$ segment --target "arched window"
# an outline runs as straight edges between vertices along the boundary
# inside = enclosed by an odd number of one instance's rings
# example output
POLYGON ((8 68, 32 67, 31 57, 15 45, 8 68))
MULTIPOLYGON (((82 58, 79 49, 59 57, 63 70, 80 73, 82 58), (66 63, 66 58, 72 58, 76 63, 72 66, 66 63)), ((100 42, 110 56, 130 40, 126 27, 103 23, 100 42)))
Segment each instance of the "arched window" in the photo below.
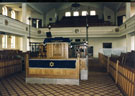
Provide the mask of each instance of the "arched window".
POLYGON ((78 11, 74 11, 73 14, 73 16, 79 16, 79 12, 78 11))
POLYGON ((71 12, 65 12, 65 16, 67 17, 71 16, 71 12))
POLYGON ((12 10, 11 13, 11 18, 16 19, 16 15, 14 10, 12 10))
POLYGON ((82 11, 82 16, 86 16, 87 15, 87 11, 82 11))
POLYGON ((5 6, 3 7, 2 8, 2 15, 6 15, 7 17, 7 7, 5 6))
POLYGON ((95 14, 96 16, 96 12, 97 11, 94 10, 90 11, 90 15, 94 16, 95 14))

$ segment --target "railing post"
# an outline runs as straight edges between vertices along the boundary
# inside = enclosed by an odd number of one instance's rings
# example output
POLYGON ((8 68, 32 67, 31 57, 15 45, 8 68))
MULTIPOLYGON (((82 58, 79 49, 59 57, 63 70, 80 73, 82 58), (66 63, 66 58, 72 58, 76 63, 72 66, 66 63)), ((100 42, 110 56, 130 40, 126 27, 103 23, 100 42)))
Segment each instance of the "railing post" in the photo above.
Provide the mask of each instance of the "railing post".
POLYGON ((118 80, 118 70, 119 60, 117 60, 116 67, 116 77, 115 84, 117 84, 118 80))
POLYGON ((110 59, 108 55, 107 64, 107 71, 109 74, 109 69, 110 59))

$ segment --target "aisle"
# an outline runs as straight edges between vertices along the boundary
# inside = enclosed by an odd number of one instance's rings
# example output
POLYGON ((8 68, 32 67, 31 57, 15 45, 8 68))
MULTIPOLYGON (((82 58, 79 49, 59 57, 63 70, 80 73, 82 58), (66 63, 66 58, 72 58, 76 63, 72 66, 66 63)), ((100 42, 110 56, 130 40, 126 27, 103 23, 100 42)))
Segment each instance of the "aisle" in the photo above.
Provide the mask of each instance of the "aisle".
POLYGON ((56 85, 48 84, 50 85, 45 84, 41 85, 42 84, 26 84, 25 81, 25 74, 23 73, 19 73, 0 80, 0 92, 2 96, 123 96, 120 91, 115 84, 111 78, 105 72, 95 71, 95 73, 93 69, 93 71, 89 71, 89 80, 85 81, 80 81, 80 86, 74 85, 56 85))

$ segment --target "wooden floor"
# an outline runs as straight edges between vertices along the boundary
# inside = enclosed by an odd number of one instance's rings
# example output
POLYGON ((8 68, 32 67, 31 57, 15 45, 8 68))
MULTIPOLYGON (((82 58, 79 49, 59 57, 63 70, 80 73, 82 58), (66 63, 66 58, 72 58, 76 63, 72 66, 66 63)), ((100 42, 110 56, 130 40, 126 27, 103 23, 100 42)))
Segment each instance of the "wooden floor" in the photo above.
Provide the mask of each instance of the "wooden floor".
POLYGON ((105 71, 105 69, 99 64, 97 59, 93 59, 89 61, 92 63, 89 63, 89 80, 85 81, 80 81, 80 85, 79 86, 75 85, 63 85, 41 84, 26 84, 25 81, 25 72, 15 74, 11 76, 6 77, 0 80, 0 96, 123 96, 119 89, 118 88, 115 84, 113 80, 108 75, 105 71))

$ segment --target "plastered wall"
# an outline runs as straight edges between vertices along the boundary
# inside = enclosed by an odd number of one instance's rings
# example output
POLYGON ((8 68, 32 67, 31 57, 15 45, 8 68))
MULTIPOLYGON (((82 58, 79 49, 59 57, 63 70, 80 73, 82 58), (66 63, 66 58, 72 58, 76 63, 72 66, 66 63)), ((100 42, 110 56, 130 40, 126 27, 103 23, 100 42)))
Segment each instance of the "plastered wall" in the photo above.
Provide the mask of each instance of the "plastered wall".
MULTIPOLYGON (((73 16, 73 10, 71 10, 71 5, 70 4, 67 6, 68 5, 62 6, 56 10, 57 9, 53 9, 51 10, 47 13, 46 14, 46 21, 45 21, 47 26, 48 23, 49 25, 49 18, 52 18, 52 22, 51 20, 50 23, 54 23, 56 20, 56 13, 58 16, 58 20, 61 20, 64 15, 65 17, 65 12, 70 11, 71 12, 71 16, 73 16)), ((85 6, 81 5, 79 10, 78 10, 81 17, 82 10, 83 11, 88 11, 88 14, 90 14, 90 10, 95 10, 96 11, 96 15, 98 15, 99 19, 102 19, 103 17, 103 8, 97 4, 97 6, 95 3, 95 6, 91 6, 93 5, 89 6, 91 5, 87 6, 89 5, 85 6)))
MULTIPOLYGON (((112 48, 126 48, 126 37, 122 37, 116 38, 118 37, 112 38, 105 37, 107 38, 103 37, 91 37, 90 39, 89 37, 88 44, 89 46, 93 46, 93 53, 94 57, 98 57, 98 53, 101 48, 103 48, 103 43, 112 43, 112 48)), ((76 40, 74 39, 79 39, 77 38, 71 38, 74 42, 76 40)), ((78 38, 81 39, 82 42, 84 40, 82 39, 86 39, 85 38, 78 38)))
POLYGON ((104 21, 110 21, 113 25, 115 21, 114 12, 114 11, 107 7, 104 7, 104 21), (110 20, 109 18, 108 20, 108 16, 111 16, 110 20))
POLYGON ((125 48, 126 47, 126 43, 125 38, 121 37, 123 38, 89 38, 89 46, 93 46, 94 50, 93 49, 94 54, 93 52, 94 56, 94 57, 98 57, 98 53, 101 48, 103 48, 103 43, 112 43, 112 48, 125 48))

